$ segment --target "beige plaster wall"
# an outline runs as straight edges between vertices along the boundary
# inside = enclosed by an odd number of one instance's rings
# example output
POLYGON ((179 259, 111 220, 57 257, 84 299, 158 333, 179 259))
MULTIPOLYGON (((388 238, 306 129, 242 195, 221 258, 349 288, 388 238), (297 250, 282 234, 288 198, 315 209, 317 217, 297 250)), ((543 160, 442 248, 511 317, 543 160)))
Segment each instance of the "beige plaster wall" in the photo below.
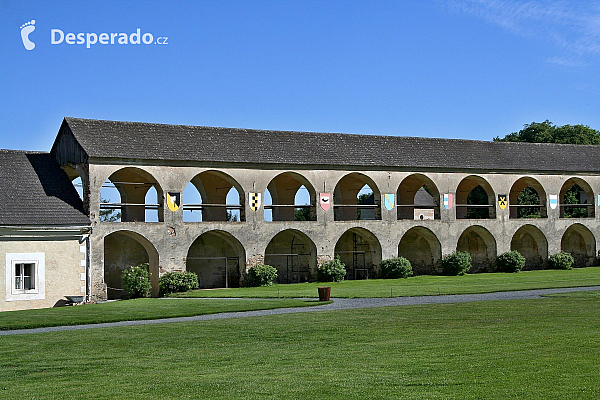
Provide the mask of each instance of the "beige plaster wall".
POLYGON ((85 254, 81 248, 84 244, 75 239, 41 240, 30 239, 24 240, 10 240, 0 239, 0 258, 1 262, 0 271, 0 311, 4 311, 51 307, 65 299, 64 295, 85 295, 85 254), (45 253, 45 298, 38 300, 22 300, 6 301, 6 253, 45 253))

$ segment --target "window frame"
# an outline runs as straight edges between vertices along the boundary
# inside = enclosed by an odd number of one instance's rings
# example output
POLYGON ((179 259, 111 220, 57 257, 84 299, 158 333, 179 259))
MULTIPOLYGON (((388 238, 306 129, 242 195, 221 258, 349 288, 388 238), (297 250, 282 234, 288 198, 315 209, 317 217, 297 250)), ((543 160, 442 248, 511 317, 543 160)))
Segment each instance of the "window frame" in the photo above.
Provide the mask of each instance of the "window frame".
POLYGON ((33 300, 45 299, 45 253, 6 253, 5 284, 6 301, 33 300), (20 264, 33 264, 34 289, 17 289, 17 280, 16 267, 20 264))

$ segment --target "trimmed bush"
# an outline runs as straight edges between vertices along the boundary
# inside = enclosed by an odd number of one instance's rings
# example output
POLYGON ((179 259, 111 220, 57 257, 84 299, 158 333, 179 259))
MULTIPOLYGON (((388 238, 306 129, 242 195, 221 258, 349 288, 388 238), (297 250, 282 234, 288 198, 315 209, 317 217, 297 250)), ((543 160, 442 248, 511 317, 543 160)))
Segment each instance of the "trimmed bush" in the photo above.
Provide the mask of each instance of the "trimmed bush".
POLYGON ((250 267, 248 274, 248 286, 270 286, 277 277, 277 269, 269 265, 260 264, 250 267))
POLYGON ((334 260, 321 264, 318 269, 318 280, 322 282, 340 282, 344 280, 346 273, 345 264, 341 262, 339 256, 336 256, 334 260))
POLYGON ((142 263, 137 266, 133 266, 125 270, 123 270, 122 275, 123 287, 125 291, 127 291, 129 298, 150 297, 151 291, 151 284, 149 279, 150 275, 148 271, 149 265, 148 263, 142 263))
POLYGON ((443 258, 442 263, 442 271, 443 275, 453 276, 466 274, 472 266, 472 259, 470 253, 466 252, 457 251, 450 254, 443 258))
POLYGON ((413 275, 412 267, 410 261, 403 257, 393 258, 384 260, 380 263, 382 278, 387 279, 407 278, 413 275))
POLYGON ((518 272, 524 267, 525 263, 525 258, 517 251, 512 251, 501 254, 497 257, 496 262, 497 271, 502 272, 518 272))
POLYGON ((564 252, 560 252, 553 255, 549 257, 549 262, 548 264, 550 269, 556 269, 567 270, 572 269, 572 265, 574 264, 574 260, 573 256, 569 253, 564 252))
POLYGON ((161 296, 166 296, 172 293, 181 292, 196 289, 199 287, 198 277, 196 273, 186 271, 182 272, 170 272, 166 273, 159 278, 159 286, 161 296))

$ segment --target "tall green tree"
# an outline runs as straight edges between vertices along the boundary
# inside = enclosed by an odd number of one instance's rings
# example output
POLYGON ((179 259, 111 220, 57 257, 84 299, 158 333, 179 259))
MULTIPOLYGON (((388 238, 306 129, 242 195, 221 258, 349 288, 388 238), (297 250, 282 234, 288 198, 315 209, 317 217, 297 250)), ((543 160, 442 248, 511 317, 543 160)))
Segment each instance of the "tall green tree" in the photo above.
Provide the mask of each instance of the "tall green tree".
MULTIPOLYGON (((485 190, 482 186, 478 185, 468 194, 467 199, 467 205, 489 205, 489 201, 488 196, 485 190)), ((489 218, 489 208, 473 207, 467 207, 467 218, 478 219, 489 218)))
POLYGON ((566 125, 558 126, 547 120, 540 122, 533 122, 530 124, 525 124, 523 129, 517 132, 513 132, 502 138, 498 137, 493 137, 493 141, 514 142, 549 143, 577 144, 592 145, 600 145, 600 131, 593 129, 588 126, 579 124, 577 125, 566 125))
MULTIPOLYGON (((120 221, 121 216, 121 212, 114 209, 101 209, 99 213, 99 217, 101 222, 115 222, 120 221)), ((112 202, 108 199, 101 198, 100 202, 103 203, 109 203, 112 202)))
MULTIPOLYGON (((517 198, 517 204, 520 205, 536 205, 536 206, 540 204, 540 199, 539 195, 535 189, 530 186, 527 186, 520 192, 517 198)), ((519 207, 517 211, 518 218, 537 218, 541 217, 541 211, 539 207, 519 207)))
MULTIPOLYGON (((564 204, 581 204, 580 198, 580 194, 583 190, 579 185, 575 184, 570 188, 566 191, 564 199, 564 204)), ((581 207, 564 207, 564 218, 583 218, 588 217, 588 212, 587 208, 581 207)))
POLYGON ((295 221, 310 221, 311 219, 311 212, 310 208, 298 208, 296 209, 295 210, 295 221))

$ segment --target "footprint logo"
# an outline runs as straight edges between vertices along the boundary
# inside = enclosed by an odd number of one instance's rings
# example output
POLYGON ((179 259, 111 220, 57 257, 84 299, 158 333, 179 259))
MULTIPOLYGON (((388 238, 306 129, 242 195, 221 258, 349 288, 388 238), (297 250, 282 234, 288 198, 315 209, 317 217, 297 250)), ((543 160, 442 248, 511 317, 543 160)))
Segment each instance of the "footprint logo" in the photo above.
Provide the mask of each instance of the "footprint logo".
POLYGON ((27 49, 25 50, 31 50, 35 48, 35 43, 32 42, 29 38, 29 34, 35 30, 35 20, 31 20, 20 27, 21 31, 21 35, 24 47, 27 49))

